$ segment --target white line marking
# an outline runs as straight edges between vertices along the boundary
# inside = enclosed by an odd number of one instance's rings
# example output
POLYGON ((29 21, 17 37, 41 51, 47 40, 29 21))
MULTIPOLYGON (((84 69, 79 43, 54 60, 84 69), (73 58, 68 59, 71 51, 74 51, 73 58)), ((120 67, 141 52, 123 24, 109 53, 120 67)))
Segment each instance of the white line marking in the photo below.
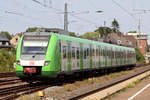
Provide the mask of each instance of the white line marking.
POLYGON ((147 85, 135 94, 133 96, 128 99, 128 100, 132 100, 133 99, 139 94, 143 91, 150 86, 150 83, 147 85))

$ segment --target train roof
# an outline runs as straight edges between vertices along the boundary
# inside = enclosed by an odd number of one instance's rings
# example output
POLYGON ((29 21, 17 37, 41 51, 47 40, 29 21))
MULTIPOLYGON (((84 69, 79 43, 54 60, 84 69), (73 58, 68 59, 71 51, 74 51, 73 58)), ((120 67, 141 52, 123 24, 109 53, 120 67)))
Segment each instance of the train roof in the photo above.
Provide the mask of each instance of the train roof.
POLYGON ((96 44, 97 45, 110 47, 114 48, 118 48, 118 50, 122 49, 126 49, 131 51, 135 51, 134 48, 122 46, 117 45, 113 44, 106 43, 102 42, 94 41, 86 39, 79 38, 70 36, 68 36, 60 34, 53 33, 52 35, 56 35, 59 39, 70 41, 83 43, 88 44, 96 44))

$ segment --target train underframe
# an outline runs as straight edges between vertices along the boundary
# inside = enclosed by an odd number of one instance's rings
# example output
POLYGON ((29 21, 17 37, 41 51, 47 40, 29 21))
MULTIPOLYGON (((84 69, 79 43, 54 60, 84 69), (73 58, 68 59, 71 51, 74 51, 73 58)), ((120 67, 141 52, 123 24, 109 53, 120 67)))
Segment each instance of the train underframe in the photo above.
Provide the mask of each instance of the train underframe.
POLYGON ((76 78, 80 79, 92 77, 99 76, 115 72, 123 71, 124 70, 131 69, 136 66, 134 65, 136 64, 132 64, 132 65, 119 66, 115 67, 104 67, 93 69, 92 69, 76 70, 63 72, 55 73, 57 72, 47 71, 48 72, 41 71, 42 67, 24 67, 24 72, 19 72, 17 73, 21 75, 20 79, 27 82, 31 83, 32 82, 39 81, 43 81, 47 82, 57 80, 61 81, 59 80, 72 79, 76 79, 76 78), (36 68, 38 69, 35 69, 36 68))

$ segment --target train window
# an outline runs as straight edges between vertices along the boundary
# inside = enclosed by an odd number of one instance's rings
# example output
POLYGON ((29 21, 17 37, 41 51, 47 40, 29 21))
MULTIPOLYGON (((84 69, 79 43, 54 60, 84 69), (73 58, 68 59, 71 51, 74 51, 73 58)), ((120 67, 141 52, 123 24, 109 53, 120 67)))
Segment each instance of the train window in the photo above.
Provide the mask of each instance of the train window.
POLYGON ((112 56, 112 50, 110 48, 109 53, 109 57, 111 60, 112 56))
POLYGON ((105 57, 106 52, 107 51, 103 49, 103 56, 105 57))
POLYGON ((99 51, 99 56, 101 56, 101 54, 100 45, 98 49, 99 51))
POLYGON ((96 49, 96 56, 98 57, 99 56, 98 49, 96 49))
POLYGON ((89 57, 89 48, 87 48, 87 57, 89 57))
POLYGON ((70 55, 72 54, 71 51, 71 46, 70 48, 71 43, 69 42, 68 41, 68 45, 67 50, 68 48, 67 55, 68 59, 71 59, 72 56, 70 55))
POLYGON ((72 47, 72 59, 75 59, 75 47, 72 47))
POLYGON ((86 59, 87 54, 86 53, 86 49, 84 49, 84 59, 86 59))
POLYGON ((114 60, 115 57, 115 54, 114 49, 112 52, 113 56, 112 54, 114 60))
POLYGON ((66 59, 67 54, 66 53, 66 48, 68 47, 64 46, 63 47, 63 59, 66 59))
POLYGON ((100 56, 102 56, 103 52, 102 53, 102 48, 100 46, 100 56))
POLYGON ((109 51, 109 57, 111 60, 112 55, 111 48, 109 51))
POLYGON ((95 49, 93 49, 92 54, 92 56, 95 56, 95 49))
POLYGON ((79 59, 80 55, 79 57, 79 48, 77 48, 76 55, 77 55, 77 59, 79 59))

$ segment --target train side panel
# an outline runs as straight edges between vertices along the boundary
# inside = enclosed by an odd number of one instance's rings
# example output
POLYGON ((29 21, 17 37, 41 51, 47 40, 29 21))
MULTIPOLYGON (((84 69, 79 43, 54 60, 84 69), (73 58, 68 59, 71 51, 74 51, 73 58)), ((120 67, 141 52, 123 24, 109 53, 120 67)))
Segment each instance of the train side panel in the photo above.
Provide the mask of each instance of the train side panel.
POLYGON ((59 41, 56 35, 52 35, 50 41, 49 40, 49 45, 47 51, 45 61, 50 61, 50 64, 47 66, 43 66, 42 69, 42 77, 48 77, 52 78, 57 77, 57 73, 61 71, 61 57, 60 50, 59 41))
POLYGON ((16 55, 16 76, 21 77, 23 77, 24 73, 23 72, 23 67, 19 64, 20 60, 21 48, 23 37, 24 36, 22 36, 19 41, 18 44, 16 55), (18 62, 18 63, 17 64, 17 62, 18 62))

